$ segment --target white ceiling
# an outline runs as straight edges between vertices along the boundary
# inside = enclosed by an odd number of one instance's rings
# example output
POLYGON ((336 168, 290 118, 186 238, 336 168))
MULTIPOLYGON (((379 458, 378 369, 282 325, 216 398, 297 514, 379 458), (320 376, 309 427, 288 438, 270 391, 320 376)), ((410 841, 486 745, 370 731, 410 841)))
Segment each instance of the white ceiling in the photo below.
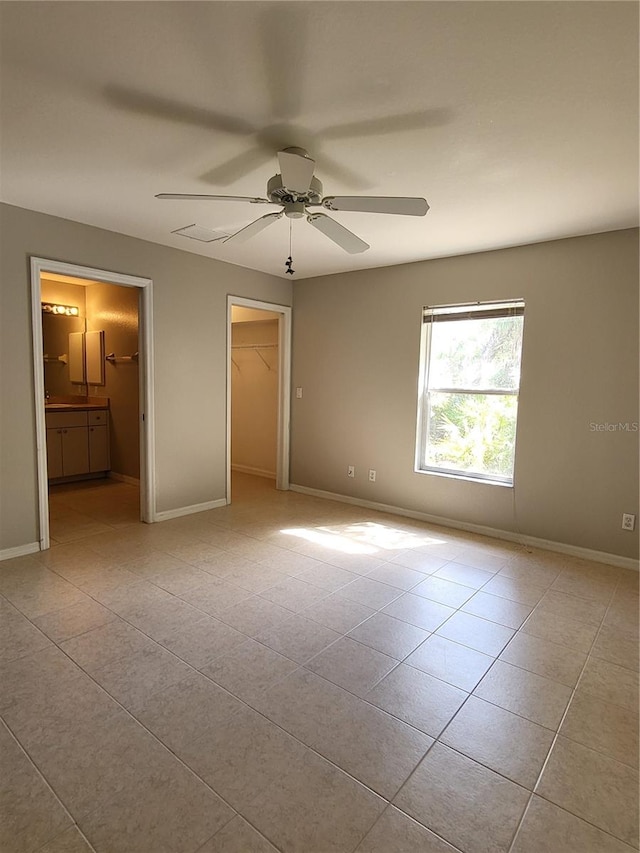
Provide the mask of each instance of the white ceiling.
POLYGON ((638 4, 631 2, 309 2, 2 2, 1 199, 7 203, 94 225, 281 276, 289 250, 289 220, 284 218, 244 245, 202 244, 170 233, 192 223, 230 233, 273 208, 230 203, 155 200, 158 191, 264 196, 267 179, 276 172, 276 149, 289 145, 304 146, 315 160, 325 194, 424 195, 432 207, 425 218, 349 213, 330 214, 372 245, 364 254, 349 256, 301 219, 293 222, 293 255, 296 278, 415 261, 638 225, 638 4))

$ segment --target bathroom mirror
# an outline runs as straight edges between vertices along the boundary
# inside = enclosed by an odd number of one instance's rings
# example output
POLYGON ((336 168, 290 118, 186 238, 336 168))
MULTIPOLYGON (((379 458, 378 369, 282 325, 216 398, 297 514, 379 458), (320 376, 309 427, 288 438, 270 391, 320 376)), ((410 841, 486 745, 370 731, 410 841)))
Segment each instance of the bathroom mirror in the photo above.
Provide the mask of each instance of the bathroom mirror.
POLYGON ((73 332, 69 333, 68 358, 69 381, 74 385, 84 385, 86 381, 85 352, 85 333, 81 332, 73 332))
POLYGON ((80 370, 74 362, 74 383, 70 371, 70 336, 74 336, 71 340, 78 342, 78 349, 83 352, 84 347, 79 345, 85 331, 85 317, 60 315, 43 311, 42 318, 45 389, 50 396, 58 396, 86 394, 88 389, 84 383, 84 370, 82 365, 80 370))
POLYGON ((105 384, 105 334, 104 330, 86 331, 84 336, 85 344, 84 350, 85 364, 85 374, 87 384, 93 386, 101 386, 105 384))

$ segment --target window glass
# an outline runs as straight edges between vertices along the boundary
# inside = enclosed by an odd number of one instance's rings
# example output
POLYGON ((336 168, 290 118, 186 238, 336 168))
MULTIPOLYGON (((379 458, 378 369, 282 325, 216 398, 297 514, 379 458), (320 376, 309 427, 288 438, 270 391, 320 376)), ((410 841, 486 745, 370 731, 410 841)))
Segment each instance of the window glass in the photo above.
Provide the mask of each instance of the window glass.
POLYGON ((520 375, 520 357, 523 321, 522 316, 488 319, 477 319, 434 322, 431 326, 431 358, 429 368, 429 387, 434 388, 452 388, 517 389, 520 375))
POLYGON ((418 470, 510 484, 513 480, 524 315, 524 304, 520 300, 510 303, 475 305, 467 309, 456 306, 426 309, 424 313, 421 375, 423 380, 419 402, 420 410, 417 454, 418 470))

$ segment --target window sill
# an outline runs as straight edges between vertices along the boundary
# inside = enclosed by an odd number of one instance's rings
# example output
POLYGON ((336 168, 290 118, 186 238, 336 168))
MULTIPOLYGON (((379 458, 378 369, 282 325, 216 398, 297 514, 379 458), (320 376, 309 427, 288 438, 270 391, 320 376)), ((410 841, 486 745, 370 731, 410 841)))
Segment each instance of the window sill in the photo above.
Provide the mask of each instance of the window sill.
POLYGON ((475 477, 471 475, 467 475, 455 473, 449 473, 442 471, 438 471, 427 469, 414 468, 414 472, 418 474, 432 476, 484 485, 495 486, 510 488, 514 488, 514 483, 487 478, 475 477))

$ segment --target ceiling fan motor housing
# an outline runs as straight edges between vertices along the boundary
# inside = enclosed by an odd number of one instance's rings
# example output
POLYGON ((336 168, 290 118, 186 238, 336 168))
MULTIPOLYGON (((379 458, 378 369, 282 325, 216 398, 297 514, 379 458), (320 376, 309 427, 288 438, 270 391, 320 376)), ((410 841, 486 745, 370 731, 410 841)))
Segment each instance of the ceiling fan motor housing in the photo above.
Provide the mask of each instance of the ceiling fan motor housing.
POLYGON ((305 215, 304 204, 319 204, 322 198, 323 192, 322 183, 314 176, 306 193, 302 194, 288 189, 283 184, 281 175, 277 174, 270 178, 267 184, 267 196, 272 203, 284 205, 284 214, 291 218, 301 218, 305 215))

